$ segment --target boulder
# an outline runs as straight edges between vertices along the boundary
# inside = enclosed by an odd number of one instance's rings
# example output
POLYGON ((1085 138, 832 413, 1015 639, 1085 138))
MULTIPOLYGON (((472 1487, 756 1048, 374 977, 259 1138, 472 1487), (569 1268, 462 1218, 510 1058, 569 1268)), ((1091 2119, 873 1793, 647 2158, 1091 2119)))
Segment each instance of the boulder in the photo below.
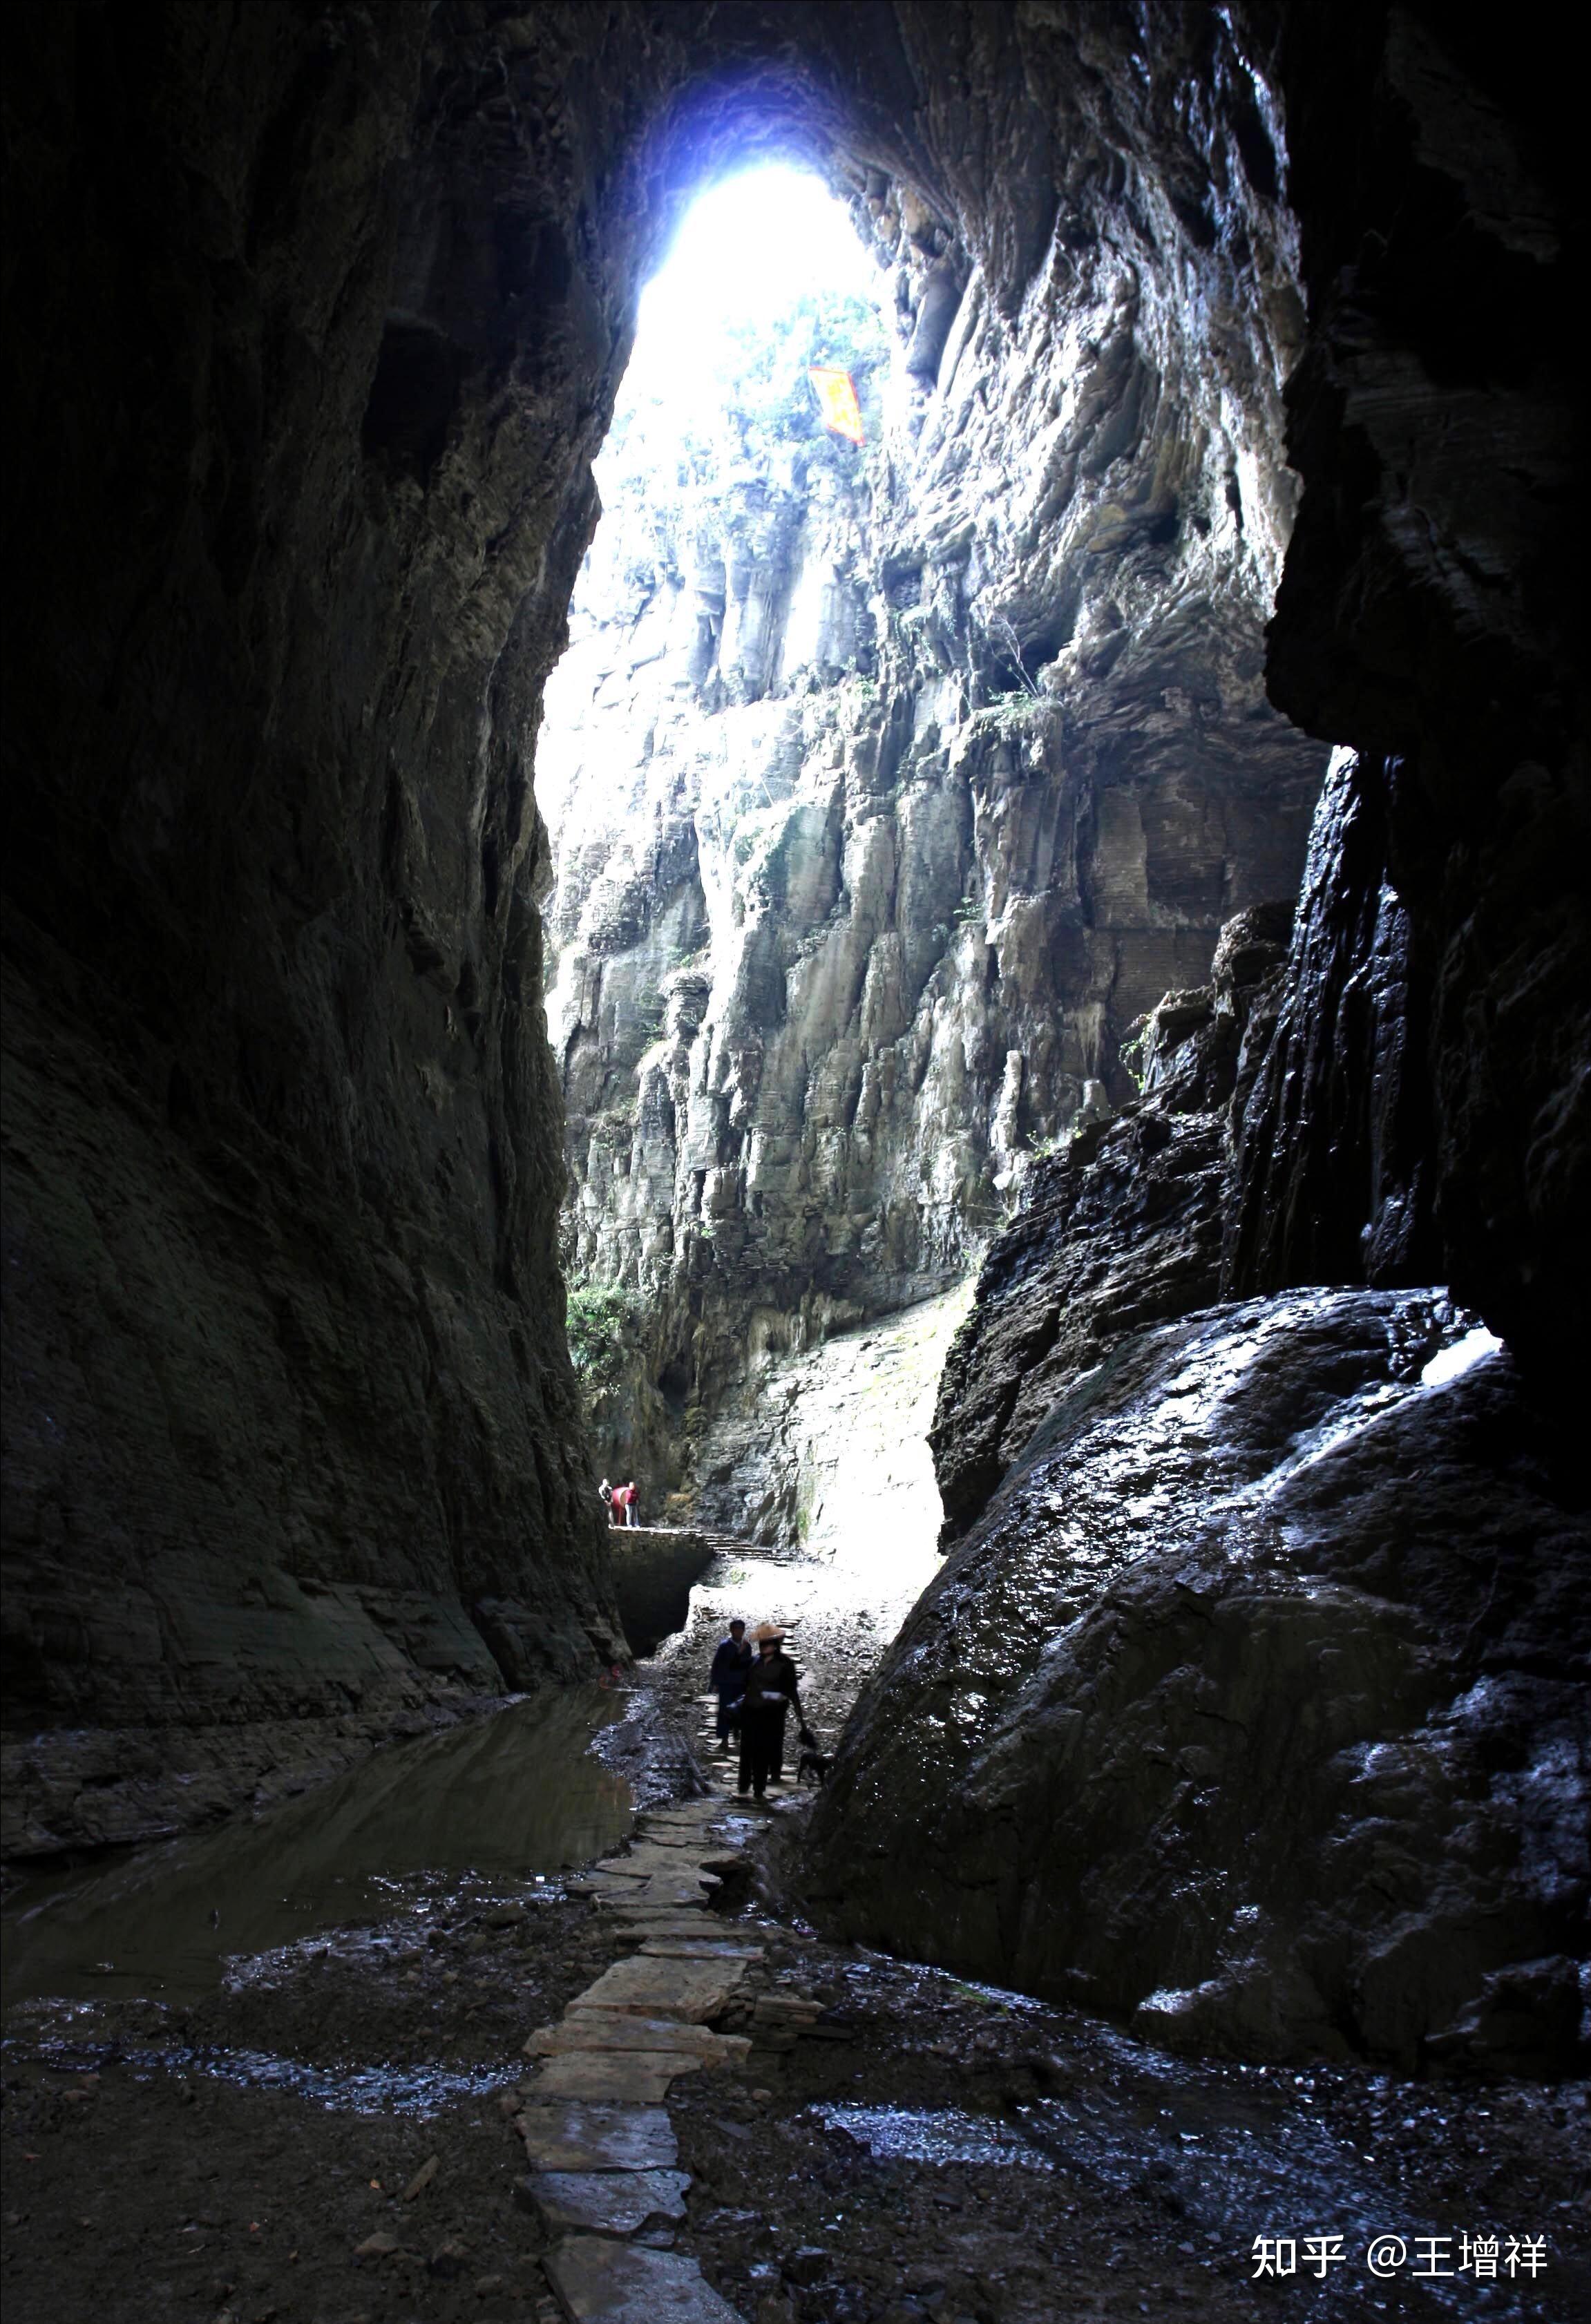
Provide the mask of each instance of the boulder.
POLYGON ((852 1720, 814 1813, 807 1886, 813 1907, 847 1936, 1121 2016, 1153 2040, 1253 2059, 1363 2054, 1406 2069, 1447 2057, 1526 2070, 1562 2053, 1563 1980, 1540 1965, 1576 1951, 1588 1891, 1586 1683, 1591 1640, 1591 1538, 1575 1472, 1504 1351, 1436 1293, 1301 1292, 1200 1313, 1121 1338, 1052 1402, 914 1614, 852 1720))

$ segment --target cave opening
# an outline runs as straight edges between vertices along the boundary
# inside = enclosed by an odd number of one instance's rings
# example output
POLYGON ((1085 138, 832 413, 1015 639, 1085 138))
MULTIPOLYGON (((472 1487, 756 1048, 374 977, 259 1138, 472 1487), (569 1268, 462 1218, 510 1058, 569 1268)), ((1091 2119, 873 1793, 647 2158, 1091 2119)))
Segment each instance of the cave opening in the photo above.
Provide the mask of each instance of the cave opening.
MULTIPOLYGON (((673 1042, 711 1039, 713 994, 743 902, 704 861, 704 827, 728 825, 734 861, 756 860, 756 891, 764 904, 783 900, 780 847, 765 843, 791 788, 789 766, 740 765, 732 739, 705 794, 691 749, 691 717, 817 693, 847 677, 866 678, 876 659, 833 553, 803 556, 806 535, 833 533, 829 512, 870 493, 888 411, 906 377, 881 304, 893 289, 836 187, 804 160, 758 157, 721 167, 686 204, 662 263, 639 297, 635 340, 594 475, 604 509, 571 596, 569 647, 547 680, 537 757, 538 798, 553 842, 547 1006, 570 1116, 571 1189, 562 1230, 566 1273, 577 1306, 603 1286, 645 1351, 595 1382, 584 1342, 575 1354, 607 1425, 599 1467, 632 1465, 633 1400, 650 1406, 673 1446, 694 1383, 700 1303, 680 1314, 668 1260, 707 1250, 717 1231, 707 1168, 676 1154, 674 1221, 644 1220, 658 1173, 641 1138, 609 1155, 616 1131, 638 1126, 647 1068, 673 1042), (629 884, 628 917, 614 928, 612 890, 629 884), (851 417, 825 409, 824 393, 838 387, 851 417)), ((678 1461, 647 1476, 647 1505, 681 1504, 678 1461)), ((679 1090, 650 1105, 650 1130, 676 1127, 679 1090)), ((744 1196, 748 1219, 761 1218, 765 1195, 754 1185, 744 1196)))
MULTIPOLYGON (((846 1543, 864 1564, 909 1521, 921 1543, 897 1565, 925 1579, 943 1515, 934 1492, 898 1491, 892 1461, 822 1392, 821 1350, 841 1370, 874 1320, 914 1314, 940 1354, 990 1237, 1024 1200, 1036 1167, 1138 1095, 1130 1038, 1168 985, 1201 987, 1223 919, 1283 903, 1295 882, 1326 753, 1265 705, 1257 654, 1290 520, 1273 337, 1254 251, 1284 278, 1294 261, 1276 184, 1249 192, 1230 332, 1212 355, 1187 283, 1168 281, 1152 358, 1126 318, 1140 297, 1135 269, 1059 218, 1016 318, 944 194, 832 143, 822 169, 787 159, 729 165, 720 124, 713 182, 694 196, 639 307, 635 342, 594 473, 604 511, 571 593, 568 646, 547 681, 536 755, 537 799, 550 836, 544 913, 547 1019, 564 1095, 567 1175, 559 1239, 597 1473, 634 1482, 648 1521, 785 1554, 846 1543), (855 383, 863 441, 830 429, 807 381, 821 368, 855 383), (851 1484, 825 1494, 811 1480, 836 1458, 805 1425, 807 1406, 850 1436, 851 1484)), ((933 1410, 917 1385, 911 1440, 919 1452, 933 1410)))

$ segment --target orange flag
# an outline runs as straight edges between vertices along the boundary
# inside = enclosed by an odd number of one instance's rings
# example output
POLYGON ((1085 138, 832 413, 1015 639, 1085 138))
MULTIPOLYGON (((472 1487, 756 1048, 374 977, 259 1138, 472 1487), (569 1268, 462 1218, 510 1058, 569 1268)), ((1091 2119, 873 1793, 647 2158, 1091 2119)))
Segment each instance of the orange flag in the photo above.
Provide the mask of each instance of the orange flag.
POLYGON ((847 370, 821 366, 809 367, 809 374, 825 426, 858 446, 864 441, 864 430, 854 383, 847 370))

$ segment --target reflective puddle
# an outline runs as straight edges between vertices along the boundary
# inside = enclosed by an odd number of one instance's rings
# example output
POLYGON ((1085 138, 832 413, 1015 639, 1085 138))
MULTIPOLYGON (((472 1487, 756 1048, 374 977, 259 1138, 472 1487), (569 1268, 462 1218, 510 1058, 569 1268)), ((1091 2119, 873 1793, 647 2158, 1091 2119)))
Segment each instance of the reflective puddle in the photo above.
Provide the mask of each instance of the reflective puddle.
POLYGON ((319 1931, 388 1917, 427 1887, 463 1877, 533 1878, 606 1853, 629 1833, 632 1814, 630 1785, 591 1752, 593 1740, 623 1710, 623 1700, 596 1689, 553 1691, 435 1737, 384 1748, 334 1781, 248 1822, 231 1823, 77 1871, 38 1874, 17 1887, 2 1914, 5 2005, 46 1995, 81 1999, 140 1995, 171 2002, 195 1998, 221 1984, 229 1960, 288 1947, 319 1931))

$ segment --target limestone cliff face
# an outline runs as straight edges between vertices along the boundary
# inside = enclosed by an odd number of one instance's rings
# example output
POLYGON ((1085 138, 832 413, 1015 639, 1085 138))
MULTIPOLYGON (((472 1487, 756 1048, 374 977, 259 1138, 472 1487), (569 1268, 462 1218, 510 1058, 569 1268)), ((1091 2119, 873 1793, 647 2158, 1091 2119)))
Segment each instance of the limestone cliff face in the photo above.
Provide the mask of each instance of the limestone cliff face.
MULTIPOLYGON (((759 360, 713 423, 660 475, 644 408, 626 416, 608 456, 609 510, 574 597, 571 650, 547 688, 538 794, 552 833, 549 1023, 569 1114, 566 1252, 580 1277, 630 1285, 652 1310, 651 1369, 674 1410, 712 1411, 751 1357, 924 1296, 967 1269, 1014 1201, 1034 1157, 1075 1121, 1090 1081, 1127 1096, 1121 1037, 1168 987, 1201 983, 1224 918, 1294 890, 1326 753, 1274 716, 1261 691, 1262 634, 1292 516, 1278 393, 1297 326, 1289 224, 1234 163, 1223 197, 1245 223, 1257 298, 1190 345, 1184 280, 1165 274, 1150 235, 1087 198, 1057 217, 1018 311, 1005 311, 992 257, 878 170, 861 181, 855 215, 895 285, 893 346, 857 311, 795 318, 790 346, 759 360), (855 368, 871 442, 863 452, 824 438, 803 374, 817 353, 855 368)), ((679 1432, 637 1378, 605 1443, 658 1489, 678 1478, 679 1432)))

